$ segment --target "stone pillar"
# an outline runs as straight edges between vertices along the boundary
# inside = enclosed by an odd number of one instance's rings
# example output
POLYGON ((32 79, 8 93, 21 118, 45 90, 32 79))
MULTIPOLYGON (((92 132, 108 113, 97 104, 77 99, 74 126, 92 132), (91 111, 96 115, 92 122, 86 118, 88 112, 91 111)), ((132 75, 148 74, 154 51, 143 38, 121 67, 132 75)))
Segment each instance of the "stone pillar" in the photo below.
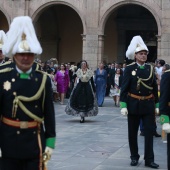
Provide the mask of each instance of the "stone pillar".
POLYGON ((87 61, 88 65, 89 63, 89 68, 93 70, 94 70, 97 68, 98 48, 98 35, 92 35, 86 34, 88 35, 82 35, 83 39, 83 55, 82 59, 87 61))
POLYGON ((161 58, 161 36, 159 35, 157 35, 157 57, 158 59, 161 58))
POLYGON ((86 42, 86 35, 85 34, 81 34, 83 43, 82 42, 83 47, 82 52, 82 58, 84 61, 85 59, 86 61, 85 56, 86 42))
POLYGON ((104 58, 104 40, 105 36, 103 35, 98 35, 98 52, 97 65, 102 61, 105 60, 107 63, 108 61, 107 62, 108 58, 104 58))
POLYGON ((25 15, 28 16, 29 16, 29 8, 30 0, 25 0, 25 15))

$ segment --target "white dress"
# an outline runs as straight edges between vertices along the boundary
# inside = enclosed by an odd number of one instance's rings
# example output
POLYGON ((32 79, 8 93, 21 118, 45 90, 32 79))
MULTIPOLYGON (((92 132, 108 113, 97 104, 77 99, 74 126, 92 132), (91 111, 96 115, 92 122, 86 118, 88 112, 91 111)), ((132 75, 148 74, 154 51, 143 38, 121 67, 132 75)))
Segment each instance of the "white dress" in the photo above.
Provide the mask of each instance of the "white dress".
POLYGON ((120 88, 118 88, 119 84, 119 79, 120 75, 119 74, 115 74, 115 79, 114 77, 115 82, 115 86, 110 89, 110 93, 109 96, 111 97, 116 96, 120 96, 120 88))

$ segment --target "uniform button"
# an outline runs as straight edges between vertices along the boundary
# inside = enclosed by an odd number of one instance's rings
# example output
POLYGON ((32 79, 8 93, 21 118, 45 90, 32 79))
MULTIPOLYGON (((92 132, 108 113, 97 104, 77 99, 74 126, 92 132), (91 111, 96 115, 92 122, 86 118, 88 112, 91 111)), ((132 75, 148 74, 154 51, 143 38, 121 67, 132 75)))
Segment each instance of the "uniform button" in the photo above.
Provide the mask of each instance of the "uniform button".
POLYGON ((16 120, 19 121, 18 117, 16 120))
POLYGON ((20 131, 17 131, 18 136, 20 133, 20 131))
POLYGON ((15 80, 16 79, 12 78, 12 82, 15 82, 15 80))
POLYGON ((13 94, 15 97, 17 93, 15 92, 13 92, 13 94))
POLYGON ((38 108, 38 105, 35 105, 35 108, 38 108))
POLYGON ((36 131, 34 131, 33 134, 36 134, 36 131))

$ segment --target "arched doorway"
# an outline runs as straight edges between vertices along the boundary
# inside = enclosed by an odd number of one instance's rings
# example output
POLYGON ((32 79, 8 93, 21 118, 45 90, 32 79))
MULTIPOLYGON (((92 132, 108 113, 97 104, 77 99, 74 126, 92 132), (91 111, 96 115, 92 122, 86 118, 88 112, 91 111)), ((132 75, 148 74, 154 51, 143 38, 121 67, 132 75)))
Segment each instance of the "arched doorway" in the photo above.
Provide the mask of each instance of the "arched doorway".
MULTIPOLYGON (((148 47, 149 51, 148 60, 150 62, 154 62, 157 57, 157 39, 158 29, 156 21, 154 17, 149 10, 139 5, 135 5, 131 4, 132 5, 124 5, 120 7, 119 7, 114 11, 111 14, 107 20, 104 31, 105 38, 104 51, 104 59, 108 61, 106 62, 111 62, 115 61, 123 63, 126 58, 125 57, 125 53, 130 42, 133 36, 137 35, 141 35, 141 36, 148 47)), ((129 62, 131 61, 126 61, 129 62)))
POLYGON ((6 17, 2 11, 0 9, 0 30, 4 30, 2 31, 7 32, 9 28, 8 22, 6 17))
POLYGON ((83 34, 83 27, 82 22, 79 16, 75 10, 70 7, 66 5, 60 4, 51 5, 42 10, 36 19, 35 26, 37 34, 43 49, 43 54, 42 52, 41 58, 44 62, 45 61, 51 58, 57 58, 58 62, 60 63, 73 62, 77 63, 78 62, 82 59, 82 38, 81 34, 83 34))

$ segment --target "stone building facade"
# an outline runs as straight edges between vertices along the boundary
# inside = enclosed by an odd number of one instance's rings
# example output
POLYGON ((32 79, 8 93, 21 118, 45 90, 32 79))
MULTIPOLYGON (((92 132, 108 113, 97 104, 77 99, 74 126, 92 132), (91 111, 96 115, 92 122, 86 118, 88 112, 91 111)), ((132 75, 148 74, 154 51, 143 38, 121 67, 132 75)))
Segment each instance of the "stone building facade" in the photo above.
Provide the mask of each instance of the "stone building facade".
POLYGON ((157 58, 165 59, 169 64, 170 62, 170 0, 0 0, 0 28, 6 32, 8 31, 10 23, 14 17, 22 15, 28 15, 33 19, 37 34, 43 48, 43 52, 40 58, 44 61, 50 58, 57 58, 58 62, 78 62, 83 59, 87 60, 91 68, 96 68, 99 62, 103 60, 106 62, 111 62, 115 61, 120 62, 124 62, 126 49, 134 35, 141 35, 148 47, 150 52, 148 61, 153 61, 157 58))

